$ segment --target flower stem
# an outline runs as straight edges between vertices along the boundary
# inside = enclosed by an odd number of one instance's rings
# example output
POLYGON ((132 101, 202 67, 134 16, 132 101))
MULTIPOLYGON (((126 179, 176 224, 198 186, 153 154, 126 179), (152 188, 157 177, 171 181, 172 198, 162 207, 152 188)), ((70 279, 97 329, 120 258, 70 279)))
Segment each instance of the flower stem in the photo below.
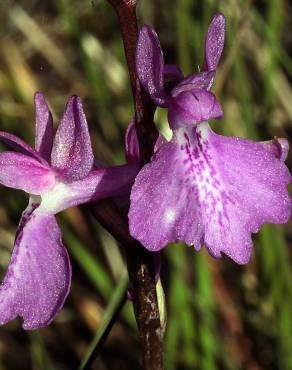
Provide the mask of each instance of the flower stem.
POLYGON ((157 268, 155 268, 154 254, 149 252, 129 235, 127 222, 119 212, 114 202, 109 199, 105 199, 97 202, 92 203, 91 210, 93 215, 103 226, 108 231, 120 242, 126 255, 129 278, 132 290, 134 310, 142 344, 143 356, 143 366, 144 370, 163 370, 163 329, 161 323, 157 297, 156 292, 156 280, 155 276, 157 268))
MULTIPOLYGON (((144 370, 163 370, 163 338, 156 290, 154 254, 148 251, 140 244, 132 239, 125 247, 129 277, 133 291, 133 302, 136 319, 142 344, 143 356, 143 366, 144 370)), ((154 113, 156 107, 146 93, 141 85, 136 72, 136 47, 138 35, 138 30, 136 14, 136 0, 108 0, 115 10, 117 14, 121 30, 128 67, 132 90, 135 110, 135 122, 139 141, 140 159, 141 166, 150 161, 152 155, 155 142, 158 136, 158 133, 153 121, 154 113)))
POLYGON ((108 0, 116 11, 118 18, 122 35, 125 53, 127 62, 133 97, 135 110, 135 122, 139 141, 140 157, 141 166, 150 161, 150 159, 153 154, 154 145, 158 136, 158 132, 153 121, 154 114, 156 107, 143 88, 137 75, 136 68, 136 47, 138 35, 138 29, 136 13, 136 0, 108 0))

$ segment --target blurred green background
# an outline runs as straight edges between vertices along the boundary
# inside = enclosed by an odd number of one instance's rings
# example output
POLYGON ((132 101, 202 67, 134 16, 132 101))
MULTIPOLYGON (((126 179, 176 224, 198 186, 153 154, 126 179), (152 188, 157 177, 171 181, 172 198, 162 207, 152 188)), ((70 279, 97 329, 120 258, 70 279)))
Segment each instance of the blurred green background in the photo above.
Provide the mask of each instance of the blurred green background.
MULTIPOLYGON (((121 39, 115 14, 105 0, 70 1, 0 0, 0 129, 13 132, 32 144, 34 133, 33 95, 37 89, 45 94, 57 123, 69 95, 76 93, 83 98, 96 155, 99 161, 110 164, 124 163, 123 139, 125 128, 133 113, 130 89, 121 39)), ((291 256, 292 233, 291 222, 283 227, 267 225, 254 237, 255 247, 251 263, 242 267, 225 258, 219 261, 214 260, 203 250, 198 253, 182 245, 171 246, 162 253, 162 279, 166 294, 168 318, 165 340, 166 369, 235 370, 292 369, 292 279, 291 256)), ((266 140, 276 136, 292 138, 292 46, 291 1, 265 0, 252 1, 140 0, 137 11, 140 24, 148 23, 157 30, 164 50, 166 62, 179 64, 186 75, 202 65, 204 38, 212 15, 220 10, 227 18, 226 44, 216 78, 215 91, 224 109, 224 119, 212 123, 214 130, 229 135, 235 135, 257 140, 266 140)), ((69 209, 58 217, 73 265, 73 277, 72 288, 64 308, 50 327, 33 332, 22 331, 20 319, 0 327, 0 370, 60 370, 75 369, 84 357, 93 336, 100 326, 112 294, 125 272, 123 258, 115 241, 91 217, 86 207, 69 209)), ((131 303, 127 303, 92 368, 97 370, 114 369, 140 369, 140 348, 131 303)), ((23 193, 0 187, 0 267, 2 277, 10 257, 16 227, 27 200, 23 193)), ((162 131, 168 135, 165 111, 158 109, 155 119, 162 131)), ((291 169, 292 159, 291 154, 286 162, 291 169)))

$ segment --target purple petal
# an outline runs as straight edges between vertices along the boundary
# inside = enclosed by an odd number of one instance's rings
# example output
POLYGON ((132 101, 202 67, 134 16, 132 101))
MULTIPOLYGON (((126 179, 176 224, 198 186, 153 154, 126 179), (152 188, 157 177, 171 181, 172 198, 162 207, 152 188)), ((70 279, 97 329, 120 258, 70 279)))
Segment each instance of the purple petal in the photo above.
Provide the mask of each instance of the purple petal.
POLYGON ((86 118, 83 109, 81 99, 76 96, 72 96, 67 103, 64 114, 57 131, 53 145, 51 159, 52 166, 59 170, 66 181, 78 180, 84 178, 89 173, 93 166, 94 159, 91 144, 86 118))
POLYGON ((169 104, 168 117, 169 123, 172 130, 177 128, 195 124, 211 119, 218 118, 222 117, 223 113, 221 106, 213 93, 203 90, 192 90, 183 92, 177 97, 169 104))
POLYGON ((55 175, 48 165, 42 164, 33 158, 20 153, 8 152, 0 153, 0 183, 5 186, 17 189, 20 189, 32 194, 41 194, 54 186, 55 182, 55 175))
POLYGON ((163 78, 164 60, 163 55, 158 37, 154 30, 145 25, 141 28, 138 39, 136 57, 136 65, 138 76, 145 89, 158 106, 166 106, 169 97, 164 88, 164 76, 163 78))
POLYGON ((272 140, 259 143, 262 144, 265 149, 269 151, 279 159, 283 161, 287 159, 289 148, 289 143, 287 139, 281 138, 276 138, 276 137, 272 140))
POLYGON ((11 260, 5 277, 0 289, 0 323, 4 324, 18 316, 23 317, 23 328, 29 330, 40 328, 49 325, 63 305, 69 291, 71 279, 71 270, 70 261, 67 252, 62 243, 60 230, 58 225, 54 216, 50 215, 38 215, 34 205, 30 205, 23 217, 24 221, 20 223, 11 260))
POLYGON ((129 191, 139 170, 138 163, 131 163, 131 164, 94 170, 90 172, 90 174, 83 179, 69 183, 59 183, 50 191, 42 195, 42 200, 41 207, 48 213, 53 213, 55 214, 70 207, 100 199, 120 196, 129 191))
POLYGON ((204 123, 195 128, 181 129, 177 131, 172 141, 162 147, 153 158, 153 162, 145 166, 138 175, 132 188, 129 218, 131 235, 140 241, 148 250, 159 250, 168 243, 182 240, 198 249, 204 243, 211 254, 218 259, 224 253, 238 263, 247 263, 250 257, 252 246, 251 233, 257 232, 263 223, 286 223, 290 217, 291 201, 286 187, 291 181, 291 176, 285 164, 272 153, 265 149, 261 143, 256 143, 243 139, 220 136, 211 131, 208 124, 204 123))
POLYGON ((47 164, 47 161, 41 157, 39 153, 21 139, 18 137, 12 134, 6 132, 0 131, 0 141, 11 148, 12 149, 26 155, 36 159, 40 162, 46 164, 47 164))
POLYGON ((135 163, 139 162, 139 157, 140 159, 139 152, 139 144, 136 130, 135 126, 135 122, 134 119, 130 121, 126 131, 125 138, 125 151, 127 163, 135 163))
POLYGON ((186 91, 197 89, 208 90, 211 88, 215 75, 215 71, 205 71, 195 74, 193 74, 187 77, 178 84, 171 92, 171 96, 173 97, 177 97, 181 92, 186 91))
POLYGON ((172 141, 163 145, 153 157, 152 162, 144 166, 137 176, 131 192, 131 204, 129 214, 129 220, 130 234, 144 245, 148 249, 152 251, 158 251, 164 247, 169 243, 184 240, 199 247, 203 233, 203 225, 199 222, 201 219, 201 210, 194 193, 189 192, 189 188, 184 184, 189 180, 185 179, 183 161, 180 157, 179 145, 172 141))
POLYGON ((36 150, 40 153, 42 157, 49 161, 50 159, 53 142, 53 121, 51 113, 49 110, 44 97, 42 93, 35 93, 34 101, 35 105, 36 127, 36 131, 35 146, 36 150))
POLYGON ((205 238, 205 244, 211 253, 218 258, 222 251, 238 263, 247 263, 250 257, 252 245, 250 234, 259 231, 260 226, 266 223, 273 223, 278 224, 287 222, 290 216, 291 202, 286 186, 291 182, 291 175, 282 160, 277 159, 274 154, 264 149, 262 145, 248 140, 217 135, 210 130, 205 129, 205 134, 201 133, 202 152, 208 161, 209 173, 213 172, 211 187, 206 183, 207 171, 202 171, 203 177, 200 187, 206 186, 202 203, 205 210, 206 219, 205 238))
POLYGON ((225 31, 225 18, 223 14, 219 13, 213 17, 208 30, 205 43, 205 56, 204 65, 203 69, 209 71, 216 70, 218 64, 223 50, 224 45, 225 31))

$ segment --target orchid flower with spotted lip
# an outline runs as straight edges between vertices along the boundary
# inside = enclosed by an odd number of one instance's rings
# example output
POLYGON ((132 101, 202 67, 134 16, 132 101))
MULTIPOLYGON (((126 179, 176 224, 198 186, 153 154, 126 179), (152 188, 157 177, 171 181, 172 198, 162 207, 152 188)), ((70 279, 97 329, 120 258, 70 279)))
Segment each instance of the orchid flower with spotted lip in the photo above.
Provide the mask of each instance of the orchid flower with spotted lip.
POLYGON ((23 213, 16 235, 14 248, 8 269, 0 288, 0 323, 3 324, 19 316, 23 317, 23 329, 36 329, 50 324, 63 305, 69 291, 71 279, 71 267, 68 254, 62 242, 60 229, 55 218, 55 214, 69 207, 106 197, 119 196, 128 191, 138 170, 138 165, 134 163, 116 167, 95 169, 93 164, 94 158, 87 124, 80 97, 73 96, 69 99, 62 119, 53 141, 53 124, 52 117, 42 93, 36 93, 35 98, 36 124, 36 133, 35 150, 16 136, 5 132, 0 132, 0 140, 18 152, 7 151, 0 153, 0 184, 17 189, 21 189, 30 194, 29 205, 23 213))
POLYGON ((169 243, 182 241, 198 250, 204 244, 211 255, 219 259, 223 253, 239 264, 247 263, 250 259, 252 248, 251 234, 257 232, 264 223, 286 224, 290 216, 291 202, 286 186, 291 182, 291 175, 284 163, 289 147, 287 140, 281 139, 257 143, 242 138, 221 136, 212 131, 207 120, 222 117, 222 109, 216 98, 209 90, 212 84, 217 66, 223 49, 225 28, 225 17, 221 14, 216 14, 211 22, 205 42, 205 59, 202 72, 188 77, 184 79, 179 69, 175 66, 164 66, 163 56, 157 35, 150 27, 145 26, 141 29, 138 41, 136 63, 139 78, 145 89, 157 105, 168 108, 168 120, 173 133, 171 141, 163 144, 153 156, 151 162, 143 167, 136 178, 131 193, 131 204, 129 212, 129 223, 131 235, 138 240, 150 251, 159 251, 169 243), (167 89, 169 80, 172 84, 171 89, 167 89))

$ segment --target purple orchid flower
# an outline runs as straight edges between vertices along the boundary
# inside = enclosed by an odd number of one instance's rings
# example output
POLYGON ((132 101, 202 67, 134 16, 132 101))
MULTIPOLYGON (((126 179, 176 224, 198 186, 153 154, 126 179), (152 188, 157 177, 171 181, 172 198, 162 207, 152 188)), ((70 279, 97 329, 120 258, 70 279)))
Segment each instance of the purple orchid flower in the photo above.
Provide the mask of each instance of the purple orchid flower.
POLYGON ((23 213, 16 235, 14 249, 8 270, 0 288, 0 323, 3 324, 19 316, 23 317, 23 329, 35 329, 49 325, 63 305, 69 291, 71 279, 71 267, 68 254, 62 242, 60 229, 54 215, 66 208, 102 198, 123 195, 131 185, 137 172, 138 166, 134 163, 117 167, 94 169, 93 164, 94 158, 85 115, 83 111, 81 99, 73 95, 68 101, 63 117, 53 140, 53 123, 51 114, 42 94, 35 94, 36 126, 35 150, 17 137, 8 133, 0 132, 0 140, 18 152, 7 151, 0 153, 0 184, 17 189, 21 189, 30 194, 29 205, 23 213))
POLYGON ((163 56, 157 35, 150 27, 144 26, 140 32, 137 49, 137 70, 141 83, 157 105, 168 108, 168 120, 173 133, 171 141, 162 145, 153 157, 151 163, 145 165, 136 178, 131 194, 131 204, 129 214, 130 234, 151 251, 158 251, 171 242, 183 241, 199 250, 203 243, 211 255, 219 259, 222 252, 241 265, 249 261, 252 249, 251 234, 259 231, 261 225, 265 223, 281 224, 287 222, 290 216, 291 202, 286 186, 291 182, 291 176, 284 162, 288 152, 288 142, 284 139, 275 139, 269 142, 257 143, 242 138, 221 136, 212 131, 207 120, 222 117, 222 109, 216 98, 209 90, 212 84, 224 43, 225 19, 222 14, 217 14, 213 19, 209 27, 205 44, 205 58, 202 72, 184 78, 177 66, 164 66, 163 56))

